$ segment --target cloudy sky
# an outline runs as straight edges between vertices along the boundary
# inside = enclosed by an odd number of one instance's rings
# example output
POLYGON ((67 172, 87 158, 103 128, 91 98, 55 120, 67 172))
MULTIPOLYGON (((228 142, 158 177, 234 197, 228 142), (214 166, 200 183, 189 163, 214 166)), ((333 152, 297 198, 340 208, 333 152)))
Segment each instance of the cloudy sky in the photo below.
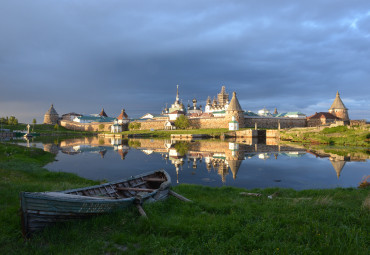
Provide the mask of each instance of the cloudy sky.
POLYGON ((339 91, 352 119, 370 119, 370 1, 342 0, 279 1, 247 0, 232 1, 206 0, 187 1, 159 0, 148 1, 108 0, 57 0, 1 0, 0 5, 0 116, 16 115, 21 122, 30 122, 34 117, 40 122, 52 102, 58 113, 76 112, 86 114, 97 113, 104 107, 108 115, 116 116, 123 107, 130 117, 138 117, 148 112, 159 113, 165 105, 175 100, 176 84, 180 84, 180 97, 185 105, 195 96, 204 107, 206 98, 215 96, 224 84, 228 93, 236 91, 242 107, 246 110, 257 111, 265 106, 272 111, 276 106, 279 112, 298 111, 311 115, 317 111, 327 111, 339 91))

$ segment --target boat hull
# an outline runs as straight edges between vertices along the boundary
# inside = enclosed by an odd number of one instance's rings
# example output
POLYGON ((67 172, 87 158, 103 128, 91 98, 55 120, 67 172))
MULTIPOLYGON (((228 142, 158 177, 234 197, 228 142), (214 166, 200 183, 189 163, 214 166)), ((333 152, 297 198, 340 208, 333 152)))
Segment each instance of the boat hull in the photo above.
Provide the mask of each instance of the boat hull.
MULTIPOLYGON (((141 204, 147 202, 153 202, 167 198, 171 183, 170 177, 164 170, 160 170, 118 181, 105 184, 78 189, 69 190, 60 192, 20 192, 22 229, 24 236, 28 237, 32 233, 54 223, 68 221, 74 219, 81 219, 103 214, 126 208, 135 204, 141 204), (147 189, 147 192, 132 191, 129 189, 136 189, 130 187, 128 183, 137 183, 142 180, 147 176, 153 175, 153 173, 159 173, 165 177, 165 181, 161 183, 157 189, 147 189), (101 190, 117 194, 120 185, 130 191, 124 191, 124 194, 129 197, 109 197, 105 193, 101 197, 82 195, 76 195, 84 192, 94 190, 101 190)), ((148 183, 143 183, 141 187, 147 187, 148 183)), ((139 190, 144 188, 136 188, 139 190)))

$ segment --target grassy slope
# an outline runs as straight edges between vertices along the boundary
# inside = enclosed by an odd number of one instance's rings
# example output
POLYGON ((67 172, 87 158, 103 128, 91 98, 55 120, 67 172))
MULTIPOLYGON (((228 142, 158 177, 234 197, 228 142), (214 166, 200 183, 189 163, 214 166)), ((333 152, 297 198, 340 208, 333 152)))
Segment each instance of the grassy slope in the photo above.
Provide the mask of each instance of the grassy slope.
POLYGON ((347 126, 343 126, 328 128, 326 128, 321 131, 314 130, 313 128, 309 129, 293 129, 286 131, 281 131, 281 140, 288 140, 293 142, 321 144, 340 145, 365 146, 370 146, 370 125, 362 128, 359 127, 347 128, 347 126))
POLYGON ((18 212, 19 208, 19 200, 18 196, 20 191, 34 191, 57 190, 62 190, 75 187, 94 184, 94 182, 81 178, 73 174, 65 173, 56 173, 48 171, 41 166, 54 160, 54 155, 35 148, 28 148, 21 146, 0 143, 0 220, 1 224, 0 231, 0 254, 7 254, 13 249, 16 251, 22 243, 20 233, 20 221, 18 212), (2 247, 6 249, 6 253, 1 252, 2 247))
MULTIPOLYGON (((30 124, 30 132, 40 133, 45 134, 71 134, 69 133, 76 134, 89 134, 93 133, 88 131, 84 132, 80 131, 75 131, 67 129, 59 125, 58 130, 54 130, 54 125, 44 124, 30 124)), ((3 129, 18 130, 26 130, 27 132, 27 124, 23 124, 21 123, 17 125, 2 125, 3 129)))
POLYGON ((174 188, 179 193, 193 200, 195 203, 185 203, 172 198, 160 203, 143 205, 150 219, 140 218, 135 208, 82 221, 77 221, 48 228, 27 242, 23 242, 20 231, 18 196, 20 190, 32 191, 57 190, 89 185, 96 183, 78 177, 72 174, 48 172, 40 166, 54 159, 52 155, 37 149, 29 149, 17 146, 0 144, 0 221, 2 226, 0 230, 0 254, 113 254, 125 252, 129 254, 302 254, 368 254, 369 250, 370 201, 369 190, 346 189, 297 191, 280 188, 278 198, 268 200, 267 196, 278 189, 253 190, 264 194, 260 197, 247 197, 239 194, 246 190, 228 187, 220 188, 213 188, 191 185, 181 185, 174 188))

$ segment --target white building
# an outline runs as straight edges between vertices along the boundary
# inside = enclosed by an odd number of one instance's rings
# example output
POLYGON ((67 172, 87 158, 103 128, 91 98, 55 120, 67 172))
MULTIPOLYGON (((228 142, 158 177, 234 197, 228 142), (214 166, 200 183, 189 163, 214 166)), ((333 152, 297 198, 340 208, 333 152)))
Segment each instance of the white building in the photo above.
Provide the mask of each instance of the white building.
POLYGON ((122 125, 118 123, 118 120, 116 119, 115 118, 114 123, 111 127, 111 133, 121 133, 122 131, 122 125))
POLYGON ((185 114, 185 112, 177 110, 175 111, 174 111, 168 114, 169 118, 170 121, 174 121, 180 116, 185 114))
POLYGON ((231 131, 235 131, 239 130, 239 124, 237 120, 236 122, 235 116, 232 116, 232 119, 229 123, 229 130, 231 131))
POLYGON ((146 114, 139 118, 142 119, 150 119, 154 118, 154 115, 150 113, 146 113, 146 114))
POLYGON ((264 107, 263 109, 259 110, 258 111, 258 115, 261 116, 268 117, 272 117, 272 115, 269 110, 268 110, 264 107))
POLYGON ((114 119, 110 117, 106 117, 100 116, 99 117, 95 116, 78 116, 73 119, 74 122, 83 123, 101 122, 113 122, 114 120, 114 119))

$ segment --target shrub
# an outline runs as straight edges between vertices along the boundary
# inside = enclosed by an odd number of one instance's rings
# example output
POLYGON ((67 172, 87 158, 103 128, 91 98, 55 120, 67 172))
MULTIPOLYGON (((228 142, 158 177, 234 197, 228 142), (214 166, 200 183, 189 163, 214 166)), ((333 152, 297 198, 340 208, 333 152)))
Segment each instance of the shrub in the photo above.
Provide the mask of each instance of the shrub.
POLYGON ((104 129, 104 124, 100 124, 98 127, 100 131, 103 131, 104 129))
POLYGON ((141 123, 135 122, 133 122, 129 124, 129 130, 137 130, 141 128, 141 123))
POLYGON ((184 129, 188 128, 190 124, 189 125, 189 121, 188 118, 184 115, 182 115, 178 117, 175 122, 175 125, 177 129, 184 129))

